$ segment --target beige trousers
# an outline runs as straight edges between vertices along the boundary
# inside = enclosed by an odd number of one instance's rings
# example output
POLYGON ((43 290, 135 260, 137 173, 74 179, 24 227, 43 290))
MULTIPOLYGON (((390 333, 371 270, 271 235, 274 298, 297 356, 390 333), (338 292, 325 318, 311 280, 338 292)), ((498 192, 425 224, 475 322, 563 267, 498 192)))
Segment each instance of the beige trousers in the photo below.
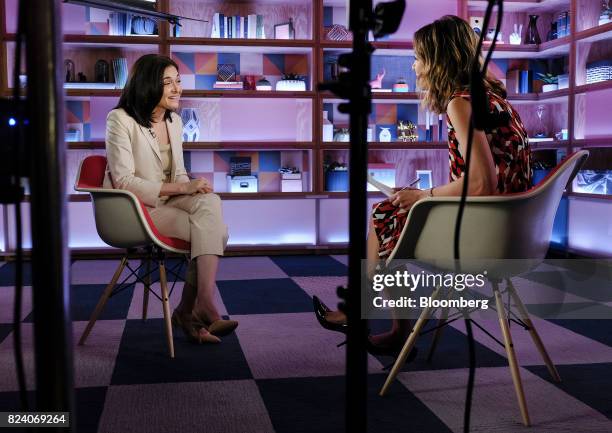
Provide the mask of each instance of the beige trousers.
POLYGON ((194 259, 201 255, 215 255, 222 256, 228 240, 227 226, 223 222, 221 202, 219 196, 213 193, 186 195, 175 196, 153 208, 148 208, 151 217, 155 225, 163 235, 191 242, 191 258, 194 259))

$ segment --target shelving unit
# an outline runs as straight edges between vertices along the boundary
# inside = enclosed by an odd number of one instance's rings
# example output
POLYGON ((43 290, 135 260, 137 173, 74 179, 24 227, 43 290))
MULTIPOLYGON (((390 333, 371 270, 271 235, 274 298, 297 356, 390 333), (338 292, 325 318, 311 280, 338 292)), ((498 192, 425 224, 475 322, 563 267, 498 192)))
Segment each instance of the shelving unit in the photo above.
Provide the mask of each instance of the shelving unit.
MULTIPOLYGON (((208 20, 218 11, 242 15, 253 13, 265 14, 267 39, 230 39, 210 38, 210 23, 185 22, 181 36, 172 38, 170 26, 163 22, 155 36, 111 36, 104 34, 86 34, 88 26, 66 20, 64 42, 67 52, 79 52, 93 64, 104 52, 129 52, 129 64, 146 52, 156 52, 174 57, 226 55, 252 66, 267 56, 300 56, 307 65, 307 90, 302 92, 217 90, 189 84, 184 85, 183 106, 199 109, 207 122, 198 142, 185 142, 186 162, 194 155, 207 170, 230 154, 246 154, 301 167, 305 176, 303 192, 264 191, 254 194, 221 193, 231 233, 236 233, 237 242, 230 247, 242 251, 270 248, 282 251, 292 247, 322 250, 346 247, 348 222, 347 193, 326 191, 324 163, 328 157, 344 158, 350 150, 348 143, 322 141, 322 111, 330 108, 340 127, 346 122, 334 109, 340 101, 332 93, 316 91, 316 84, 328 77, 326 58, 350 51, 353 42, 326 40, 324 26, 347 23, 343 0, 314 0, 306 4, 295 0, 269 0, 224 2, 185 0, 157 0, 157 10, 208 20), (271 40, 273 25, 293 17, 297 40, 271 40), (249 237, 240 223, 240 215, 256 215, 258 219, 272 221, 258 225, 259 235, 249 237)), ((568 130, 567 140, 532 143, 533 152, 572 151, 579 148, 612 149, 612 129, 607 123, 593 128, 591 118, 582 114, 600 100, 612 98, 612 81, 586 84, 584 70, 590 56, 607 54, 603 46, 612 44, 612 23, 593 26, 593 16, 600 0, 506 0, 503 34, 506 43, 497 45, 494 59, 501 64, 531 60, 545 62, 552 58, 564 57, 569 77, 569 88, 545 93, 513 94, 509 96, 529 130, 533 130, 535 107, 543 103, 548 109, 548 128, 568 130), (511 45, 507 43, 513 23, 523 24, 525 36, 528 13, 540 14, 539 31, 544 41, 548 17, 564 10, 570 11, 570 35, 536 45, 511 45), (607 132, 593 136, 588 133, 599 128, 607 132)), ((466 19, 483 13, 486 0, 407 0, 407 8, 399 32, 384 40, 371 42, 375 48, 372 70, 388 62, 405 67, 407 79, 414 52, 412 36, 416 29, 445 14, 458 14, 466 19)), ((417 142, 369 142, 372 162, 393 162, 398 164, 397 182, 406 181, 414 168, 431 167, 435 184, 445 181, 447 166, 446 141, 424 142, 422 135, 417 142)), ((88 101, 92 119, 92 134, 81 141, 67 143, 69 158, 68 176, 75 176, 74 163, 87 154, 104 152, 104 117, 113 108, 122 90, 117 89, 66 89, 66 101, 88 101)), ((425 121, 414 84, 410 81, 410 93, 373 93, 373 124, 378 125, 404 118, 414 120, 422 134, 425 121)), ((0 90, 4 97, 11 95, 11 57, 15 39, 14 7, 16 0, 0 0, 1 77, 0 90)), ((566 194, 569 201, 568 240, 562 247, 568 250, 590 250, 587 244, 571 241, 580 237, 572 225, 581 215, 580 202, 590 200, 589 213, 595 206, 612 215, 611 195, 584 194, 570 191, 566 194)), ((88 195, 70 194, 71 212, 75 217, 92 219, 88 195)), ((11 252, 11 242, 6 240, 11 220, 4 207, 2 219, 4 237, 0 250, 11 252)), ((70 20, 82 15, 83 6, 63 5, 70 20)), ((201 62, 193 73, 193 84, 198 75, 211 74, 210 67, 201 62)), ((103 246, 95 240, 95 227, 88 221, 92 242, 91 249, 103 246)), ((370 202, 380 200, 383 195, 369 192, 370 202)), ((71 246, 87 249, 79 240, 71 246)), ((612 150, 607 159, 612 171, 612 150)), ((72 181, 67 179, 68 193, 72 181)))

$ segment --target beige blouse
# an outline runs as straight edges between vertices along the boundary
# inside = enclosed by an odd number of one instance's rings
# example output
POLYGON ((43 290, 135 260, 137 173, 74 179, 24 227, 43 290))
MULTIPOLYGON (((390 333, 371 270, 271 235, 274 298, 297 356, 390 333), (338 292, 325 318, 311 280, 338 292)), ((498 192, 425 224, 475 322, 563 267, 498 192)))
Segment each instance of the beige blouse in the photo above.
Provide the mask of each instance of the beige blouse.
MULTIPOLYGON (((171 182, 172 158, 172 152, 170 144, 158 144, 159 148, 162 162, 162 169, 165 177, 164 182, 167 183, 171 182)), ((159 198, 163 201, 168 200, 169 196, 163 196, 159 198)))

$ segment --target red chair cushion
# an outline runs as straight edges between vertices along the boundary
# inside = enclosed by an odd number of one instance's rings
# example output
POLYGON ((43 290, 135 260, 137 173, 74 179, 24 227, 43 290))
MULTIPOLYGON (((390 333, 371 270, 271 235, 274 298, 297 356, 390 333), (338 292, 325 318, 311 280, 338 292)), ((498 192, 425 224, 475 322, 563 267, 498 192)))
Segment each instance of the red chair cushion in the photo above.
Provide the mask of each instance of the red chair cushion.
POLYGON ((144 215, 147 223, 149 226, 155 237, 163 243, 173 248, 188 251, 190 251, 190 242, 185 241, 181 239, 166 236, 162 235, 156 227, 146 207, 142 201, 139 198, 138 200, 144 215))
POLYGON ((77 184, 77 188, 102 188, 107 162, 106 157, 101 155, 93 155, 85 158, 82 163, 77 184))

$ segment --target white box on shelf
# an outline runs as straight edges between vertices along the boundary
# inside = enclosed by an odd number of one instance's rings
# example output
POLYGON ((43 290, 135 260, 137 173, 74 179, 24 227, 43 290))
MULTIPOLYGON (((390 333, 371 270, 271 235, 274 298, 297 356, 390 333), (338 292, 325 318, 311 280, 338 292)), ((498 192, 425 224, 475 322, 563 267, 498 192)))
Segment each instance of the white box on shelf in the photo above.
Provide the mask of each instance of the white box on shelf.
POLYGON ((281 173, 281 192, 303 192, 302 173, 281 173))
POLYGON ((300 179, 282 179, 281 182, 281 192, 303 192, 302 185, 302 180, 300 179))
POLYGON ((233 193, 258 193, 258 180, 256 176, 233 176, 227 175, 227 191, 233 193))
MULTIPOLYGON (((372 163, 368 165, 368 174, 378 181, 392 188, 396 187, 395 180, 395 174, 396 172, 394 164, 378 163, 372 163)), ((368 191, 379 191, 379 189, 372 185, 368 183, 367 188, 368 191)))

